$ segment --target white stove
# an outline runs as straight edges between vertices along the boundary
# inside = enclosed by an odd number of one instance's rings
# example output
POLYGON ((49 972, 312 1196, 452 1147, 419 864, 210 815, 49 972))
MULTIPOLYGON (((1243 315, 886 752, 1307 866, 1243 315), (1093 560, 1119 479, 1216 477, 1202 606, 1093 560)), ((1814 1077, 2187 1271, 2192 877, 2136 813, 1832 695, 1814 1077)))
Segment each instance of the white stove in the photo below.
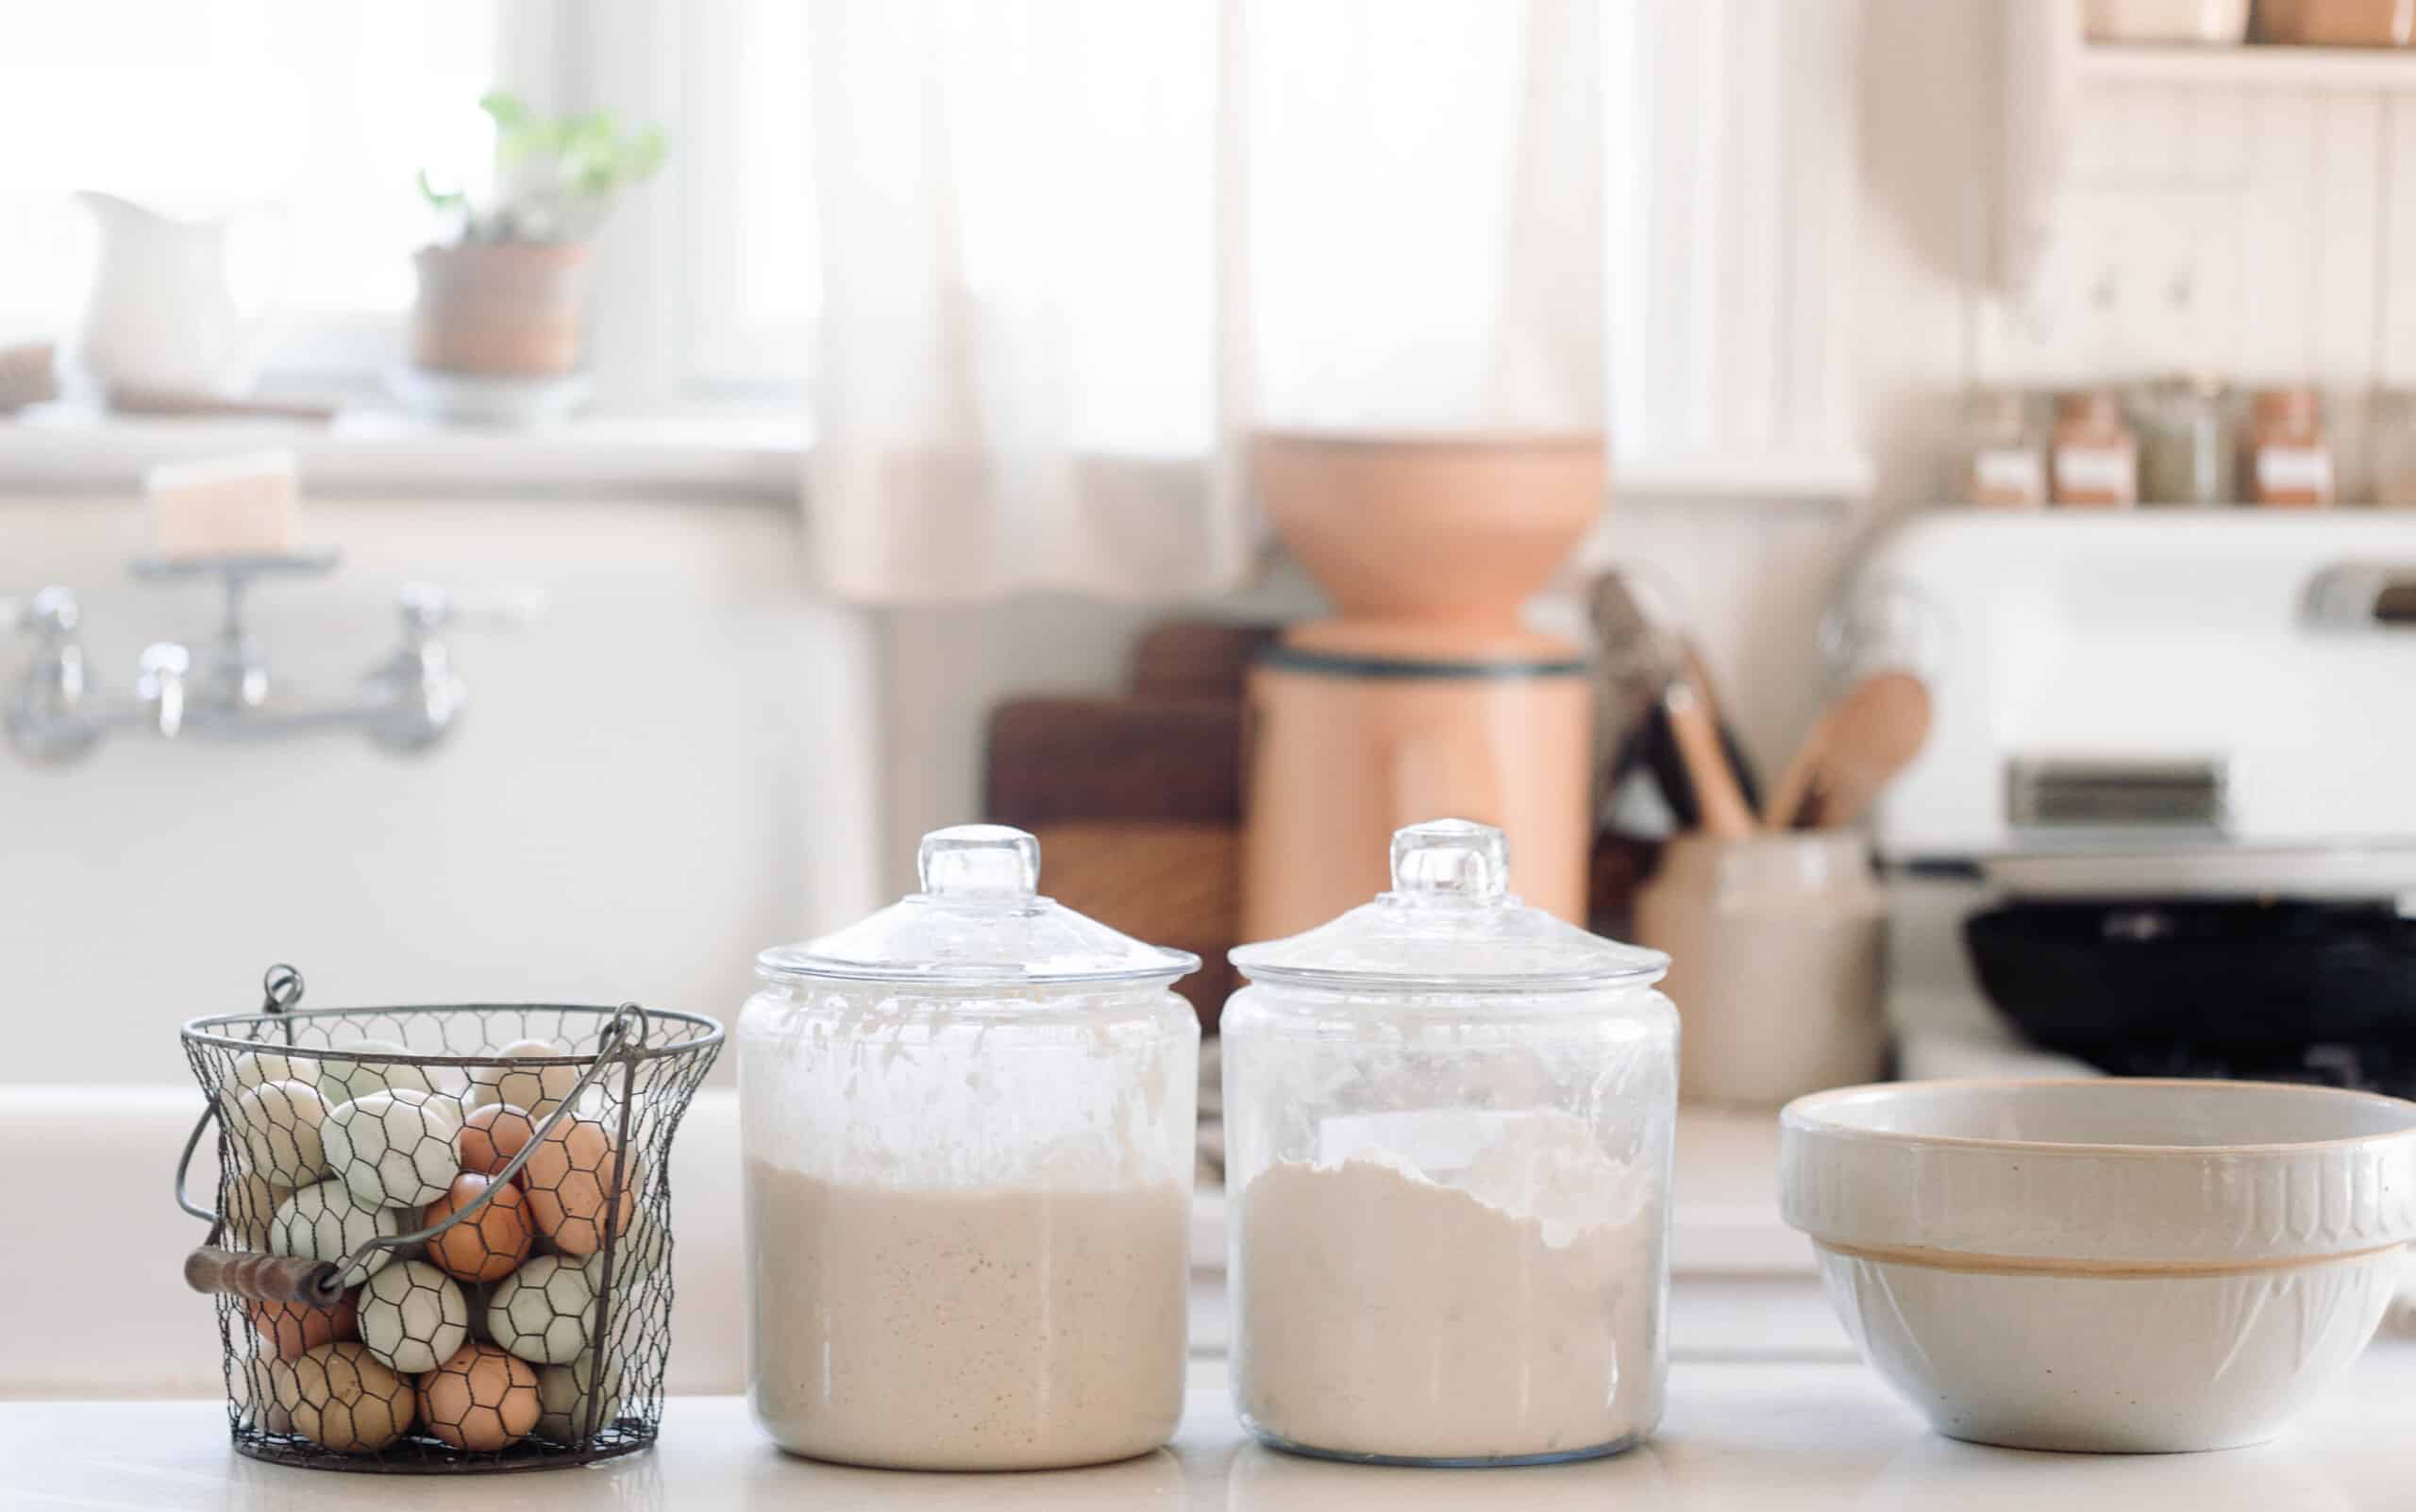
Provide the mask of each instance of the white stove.
MULTIPOLYGON (((2090 1063, 2026 1044, 1982 987, 1963 936, 1973 913, 2009 902, 2083 899, 2187 909, 2193 901, 2285 899, 2365 916, 2416 900, 2416 512, 2142 510, 2117 513, 1943 512, 1918 516, 1879 544, 1848 589, 1849 622, 1877 630, 1933 683, 1936 725, 1923 753, 1876 807, 1873 838, 1890 880, 1888 1008, 1908 1076, 2075 1074, 2090 1063)), ((2356 1056, 2310 1044, 2310 1077, 2357 1080, 2356 1056)), ((2176 1068, 2235 1069, 2175 1051, 2176 1068)))

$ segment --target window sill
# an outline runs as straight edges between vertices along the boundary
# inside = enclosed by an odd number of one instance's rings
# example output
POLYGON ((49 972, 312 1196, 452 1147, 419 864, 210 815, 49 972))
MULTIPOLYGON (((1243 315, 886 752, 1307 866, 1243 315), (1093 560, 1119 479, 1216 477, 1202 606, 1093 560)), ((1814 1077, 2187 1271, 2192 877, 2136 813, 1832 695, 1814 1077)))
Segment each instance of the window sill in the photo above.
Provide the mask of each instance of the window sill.
POLYGON ((480 428, 423 421, 386 408, 346 409, 327 423, 270 418, 176 418, 114 414, 88 406, 53 403, 0 422, 0 492, 123 492, 140 488, 143 472, 153 465, 271 447, 288 448, 297 456, 308 491, 329 496, 424 496, 440 492, 522 495, 577 490, 600 496, 675 495, 710 498, 795 498, 808 428, 800 415, 761 411, 649 415, 590 415, 526 428, 480 428))
MULTIPOLYGON (((727 499, 795 499, 811 429, 802 416, 785 409, 711 410, 654 415, 594 414, 526 428, 482 428, 424 421, 378 405, 342 410, 331 422, 243 418, 176 418, 117 414, 88 405, 59 402, 0 421, 0 493, 134 491, 149 466, 273 446, 295 452, 309 491, 330 496, 422 496, 439 493, 515 496, 579 491, 597 496, 677 496, 727 499)), ((1765 456, 1612 457, 1611 497, 1620 506, 1849 507, 1869 495, 1872 479, 1867 458, 1843 451, 1765 456)))

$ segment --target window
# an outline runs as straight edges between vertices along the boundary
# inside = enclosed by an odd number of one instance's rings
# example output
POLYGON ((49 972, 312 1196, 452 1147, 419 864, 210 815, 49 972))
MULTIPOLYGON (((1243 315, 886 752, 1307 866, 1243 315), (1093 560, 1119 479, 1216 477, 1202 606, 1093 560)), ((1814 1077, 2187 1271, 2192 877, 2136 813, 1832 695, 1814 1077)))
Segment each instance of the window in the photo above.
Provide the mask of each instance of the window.
POLYGON ((268 370, 301 386, 370 391, 398 357, 412 288, 410 251, 441 229, 413 187, 422 166, 447 176, 486 149, 487 125, 474 104, 489 88, 509 87, 543 109, 612 109, 628 121, 661 120, 671 131, 670 171, 624 200, 599 240, 596 360, 634 383, 599 372, 598 395, 641 395, 645 403, 798 388, 818 298, 805 79, 806 8, 795 0, 620 0, 611 5, 539 0, 91 0, 47 9, 42 25, 20 27, 0 60, 0 339, 73 339, 101 237, 75 192, 102 190, 174 214, 243 213, 230 237, 230 278, 246 308, 273 305, 268 370))
POLYGON ((682 166, 692 209, 684 218, 685 262, 690 274, 690 370, 695 382, 712 388, 791 387, 802 384, 812 323, 820 308, 806 79, 807 21, 802 0, 739 0, 699 7, 685 80, 714 80, 711 90, 690 86, 682 102, 682 166))
POLYGON ((92 188, 188 215, 260 206, 233 234, 230 277, 248 302, 277 301, 275 363, 286 369, 370 371, 390 360, 411 289, 408 253, 431 227, 412 184, 417 168, 469 149, 481 128, 473 103, 496 76, 496 0, 331 4, 323 0, 84 0, 21 17, 0 59, 0 333, 64 339, 73 333, 99 240, 92 222, 70 196, 92 188))

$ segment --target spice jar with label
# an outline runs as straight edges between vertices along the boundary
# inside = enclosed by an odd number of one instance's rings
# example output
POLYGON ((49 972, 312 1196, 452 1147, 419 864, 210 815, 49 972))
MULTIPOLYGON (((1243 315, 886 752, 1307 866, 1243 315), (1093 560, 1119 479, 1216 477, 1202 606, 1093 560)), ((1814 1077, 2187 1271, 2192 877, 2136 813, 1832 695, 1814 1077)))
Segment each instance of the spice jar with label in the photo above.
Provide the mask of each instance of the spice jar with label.
POLYGON ((2051 437, 2051 479, 2054 503, 2064 506, 2129 507, 2138 497, 2138 445, 2114 395, 2100 389, 2063 394, 2056 401, 2056 419, 2051 437))
POLYGON ((2389 508, 2416 508, 2416 391, 2384 391, 2374 395, 2369 419, 2368 437, 2369 472, 2375 504, 2389 508))
POLYGON ((1038 843, 1022 831, 973 824, 927 834, 918 858, 923 890, 834 935, 764 952, 738 1032, 750 1303, 749 1394, 757 1420, 784 1450, 857 1465, 930 1470, 1025 1470, 1099 1463, 1147 1453, 1170 1437, 1183 1401, 1199 1030, 1193 1010, 1167 988, 1199 959, 1138 942, 1036 894, 1038 843))
POLYGON ((2236 503, 2240 498, 2228 433, 2229 395, 2219 378, 2195 374, 2158 381, 2140 389, 2133 408, 2139 423, 2140 498, 2143 503, 2165 505, 2213 505, 2236 503))
POLYGON ((2407 0, 2260 0, 2257 7, 2257 32, 2260 42, 2290 45, 2368 48, 2407 47, 2416 43, 2416 8, 2407 0))
POLYGON ((2249 24, 2249 0, 2088 0, 2084 13, 2085 35, 2090 42, 2122 44, 2238 44, 2243 40, 2249 24))
POLYGON ((2320 507, 2333 503, 2335 493, 2333 456, 2322 421, 2319 398, 2310 387, 2261 390, 2253 396, 2249 424, 2242 442, 2242 474, 2252 503, 2271 507, 2320 507))
POLYGON ((1613 1453, 1649 1436, 1661 1414, 1666 1359, 1667 1208, 1677 1089, 1677 1013, 1654 986, 1669 958, 1589 934, 1511 896, 1502 831, 1446 819, 1402 829, 1392 838, 1392 890, 1304 933, 1234 949, 1232 963, 1249 979, 1222 1016, 1234 1400, 1246 1426, 1273 1446, 1343 1459, 1408 1464, 1501 1464, 1574 1459, 1613 1453))
POLYGON ((1967 397, 1963 412, 1964 496, 1973 505, 1991 508, 2035 508, 2046 503, 2046 472, 2043 450, 2029 423, 2026 396, 2016 391, 1979 391, 1967 397))

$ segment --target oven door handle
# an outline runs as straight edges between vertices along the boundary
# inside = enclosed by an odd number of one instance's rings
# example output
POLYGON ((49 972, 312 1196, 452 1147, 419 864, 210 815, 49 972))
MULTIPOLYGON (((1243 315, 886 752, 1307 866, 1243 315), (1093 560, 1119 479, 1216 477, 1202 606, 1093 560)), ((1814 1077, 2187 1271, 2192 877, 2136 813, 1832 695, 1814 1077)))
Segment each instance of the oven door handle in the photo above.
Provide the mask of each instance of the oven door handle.
POLYGON ((2309 581, 2303 599, 2303 616, 2311 627, 2333 631, 2416 630, 2416 563, 2352 561, 2333 563, 2321 568, 2309 581))

